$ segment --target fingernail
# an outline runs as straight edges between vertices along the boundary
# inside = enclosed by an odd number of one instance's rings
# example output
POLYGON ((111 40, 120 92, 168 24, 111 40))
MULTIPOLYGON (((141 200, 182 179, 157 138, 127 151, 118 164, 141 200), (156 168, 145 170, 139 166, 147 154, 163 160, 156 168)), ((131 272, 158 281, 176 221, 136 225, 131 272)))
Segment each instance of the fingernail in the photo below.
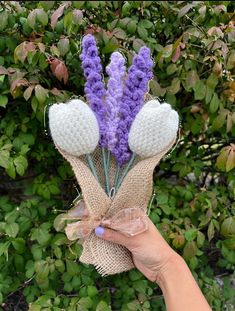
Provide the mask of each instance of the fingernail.
POLYGON ((100 227, 96 227, 95 230, 95 234, 100 237, 104 234, 104 228, 99 226, 100 227))

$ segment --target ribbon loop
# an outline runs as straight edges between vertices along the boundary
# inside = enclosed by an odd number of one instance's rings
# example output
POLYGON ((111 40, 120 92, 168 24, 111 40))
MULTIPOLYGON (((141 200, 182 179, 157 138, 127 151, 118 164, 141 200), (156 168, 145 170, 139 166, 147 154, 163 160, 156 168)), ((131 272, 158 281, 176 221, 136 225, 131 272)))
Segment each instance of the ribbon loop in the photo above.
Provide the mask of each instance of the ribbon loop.
POLYGON ((68 239, 72 241, 77 239, 81 239, 86 237, 90 235, 95 228, 100 225, 114 230, 118 231, 127 236, 134 236, 143 232, 148 229, 148 222, 146 213, 141 209, 137 207, 129 208, 125 208, 114 215, 113 217, 109 218, 96 219, 91 215, 89 213, 88 209, 87 209, 83 200, 81 200, 78 205, 77 205, 67 213, 69 217, 67 219, 71 220, 75 220, 82 219, 79 221, 74 222, 66 225, 65 230, 68 239))

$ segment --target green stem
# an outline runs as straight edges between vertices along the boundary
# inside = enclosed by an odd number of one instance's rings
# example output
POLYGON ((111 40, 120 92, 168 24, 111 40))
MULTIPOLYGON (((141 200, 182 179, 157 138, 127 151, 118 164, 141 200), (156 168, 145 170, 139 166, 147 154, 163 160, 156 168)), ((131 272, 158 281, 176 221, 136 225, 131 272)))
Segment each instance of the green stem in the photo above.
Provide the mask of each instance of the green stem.
POLYGON ((105 178, 105 186, 107 194, 109 194, 109 187, 108 176, 107 167, 106 156, 106 152, 104 147, 102 147, 103 163, 105 178))
POLYGON ((117 167, 115 175, 114 184, 114 188, 116 189, 119 176, 120 171, 120 167, 117 162, 117 167))
POLYGON ((107 194, 109 194, 110 190, 110 180, 109 176, 110 162, 110 150, 108 150, 107 155, 107 167, 106 165, 107 173, 107 194))
POLYGON ((136 155, 136 154, 133 153, 131 158, 128 163, 119 181, 118 180, 117 188, 117 190, 120 186, 123 180, 127 174, 131 167, 135 159, 136 155))
POLYGON ((94 165, 93 161, 90 154, 87 154, 86 157, 87 161, 92 172, 94 176, 97 180, 99 182, 98 176, 96 170, 96 169, 94 165))

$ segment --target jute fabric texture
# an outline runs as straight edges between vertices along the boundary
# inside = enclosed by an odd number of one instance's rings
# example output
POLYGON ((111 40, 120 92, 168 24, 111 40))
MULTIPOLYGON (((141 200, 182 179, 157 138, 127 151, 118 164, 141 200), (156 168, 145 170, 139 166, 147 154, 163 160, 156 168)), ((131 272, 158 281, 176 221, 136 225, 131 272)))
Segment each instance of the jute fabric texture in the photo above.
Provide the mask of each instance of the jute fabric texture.
MULTIPOLYGON (((131 170, 128 172, 115 196, 111 199, 104 191, 104 181, 102 161, 102 155, 99 147, 96 149, 93 155, 93 161, 95 165, 99 179, 99 183, 95 178, 87 165, 84 157, 77 157, 69 154, 61 149, 57 146, 56 147, 62 155, 70 164, 73 170, 78 183, 81 189, 86 206, 91 214, 98 218, 107 217, 112 217, 116 213, 122 209, 134 207, 138 207, 146 211, 149 200, 152 194, 153 180, 153 172, 155 167, 172 146, 174 143, 173 141, 170 145, 157 155, 149 158, 143 159, 138 158, 131 170)), ((86 264, 90 264, 94 265, 99 273, 103 276, 115 274, 130 270, 134 267, 131 254, 125 247, 102 239, 92 233, 82 241, 83 249, 80 261, 86 264)), ((113 184, 116 169, 114 159, 111 157, 110 174, 110 184, 113 184)))

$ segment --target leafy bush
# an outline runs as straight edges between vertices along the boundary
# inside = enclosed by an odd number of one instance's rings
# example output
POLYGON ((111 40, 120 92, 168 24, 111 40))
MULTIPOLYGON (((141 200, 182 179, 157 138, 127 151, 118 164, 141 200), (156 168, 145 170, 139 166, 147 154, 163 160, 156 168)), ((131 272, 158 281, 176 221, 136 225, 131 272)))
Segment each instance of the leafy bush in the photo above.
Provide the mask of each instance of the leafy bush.
POLYGON ((136 270, 105 278, 100 277, 92 266, 86 266, 78 262, 81 246, 68 242, 64 234, 55 232, 52 222, 58 213, 67 209, 76 195, 75 180, 71 169, 55 149, 46 130, 47 121, 44 115, 45 107, 54 102, 62 102, 73 96, 82 96, 84 83, 79 59, 81 35, 91 33, 96 36, 104 65, 108 63, 110 53, 117 49, 124 53, 129 63, 140 46, 147 44, 152 50, 155 63, 155 79, 150 82, 150 90, 153 95, 166 100, 181 114, 181 133, 177 147, 155 171, 155 195, 150 216, 170 244, 184 257, 214 310, 233 310, 233 303, 235 252, 235 143, 235 111, 235 25, 233 19, 235 6, 233 1, 124 1, 40 1, 1 1, 0 8, 0 119, 0 170, 1 174, 0 191, 0 298, 1 310, 94 310, 164 310, 163 296, 157 286, 149 282, 136 270))

